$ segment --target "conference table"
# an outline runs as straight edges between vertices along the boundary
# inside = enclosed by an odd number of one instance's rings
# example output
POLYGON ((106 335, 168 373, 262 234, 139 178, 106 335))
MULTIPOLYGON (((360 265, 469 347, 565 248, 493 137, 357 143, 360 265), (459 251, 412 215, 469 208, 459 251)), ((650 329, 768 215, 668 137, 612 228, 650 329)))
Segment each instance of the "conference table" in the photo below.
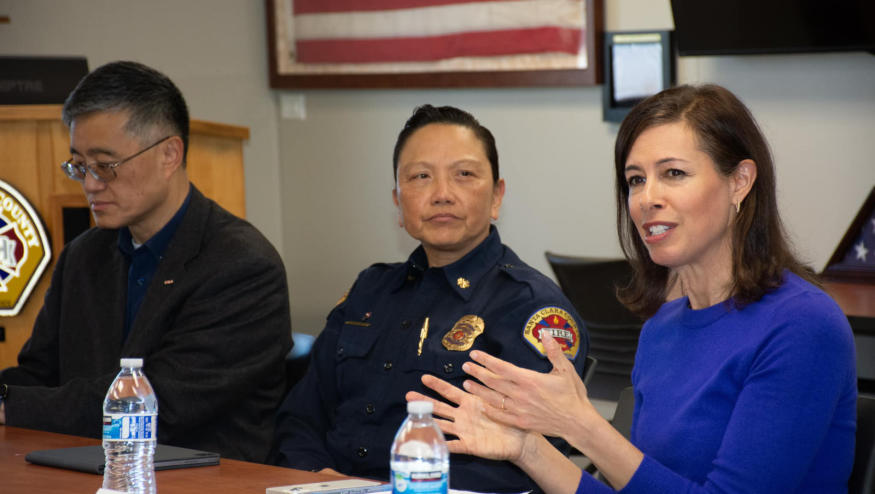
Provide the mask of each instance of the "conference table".
MULTIPOLYGON (((94 445, 100 444, 100 440, 12 427, 0 426, 0 494, 82 493, 93 494, 102 486, 102 476, 93 474, 31 464, 24 459, 28 452, 35 450, 94 445)), ((339 479, 329 475, 227 459, 220 459, 220 465, 160 471, 156 472, 157 489, 160 494, 184 493, 188 494, 265 493, 266 488, 271 487, 339 479)))

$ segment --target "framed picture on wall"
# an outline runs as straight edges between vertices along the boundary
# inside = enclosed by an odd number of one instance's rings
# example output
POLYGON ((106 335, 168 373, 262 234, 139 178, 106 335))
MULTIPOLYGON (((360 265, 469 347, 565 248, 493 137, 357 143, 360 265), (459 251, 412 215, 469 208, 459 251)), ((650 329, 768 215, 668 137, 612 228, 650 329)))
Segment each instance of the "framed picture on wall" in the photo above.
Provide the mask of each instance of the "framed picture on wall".
POLYGON ((822 274, 824 278, 830 281, 845 281, 867 283, 875 283, 875 185, 869 194, 829 260, 822 274))
POLYGON ((633 32, 604 32, 604 47, 605 81, 602 89, 603 95, 603 121, 621 122, 633 106, 645 98, 672 86, 675 81, 674 54, 671 31, 637 31, 633 32))
POLYGON ((525 0, 511 1, 459 0, 374 0, 367 2, 352 0, 266 0, 270 87, 275 88, 374 88, 579 86, 600 84, 600 48, 603 17, 602 0, 525 0))

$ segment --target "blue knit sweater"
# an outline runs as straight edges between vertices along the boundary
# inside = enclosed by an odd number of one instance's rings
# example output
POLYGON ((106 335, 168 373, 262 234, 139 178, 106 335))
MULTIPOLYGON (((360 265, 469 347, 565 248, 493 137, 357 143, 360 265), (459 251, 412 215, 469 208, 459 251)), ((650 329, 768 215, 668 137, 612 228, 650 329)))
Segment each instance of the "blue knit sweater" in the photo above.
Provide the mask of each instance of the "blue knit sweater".
MULTIPOLYGON (((853 336, 845 315, 825 293, 793 274, 787 272, 783 285, 754 303, 740 309, 727 302, 700 310, 691 310, 686 297, 666 303, 643 327, 632 377, 635 390, 632 442, 644 453, 644 460, 621 493, 770 493, 845 493, 853 462, 856 402, 856 378, 853 336)), ((614 491, 584 472, 577 493, 606 493, 614 491)))

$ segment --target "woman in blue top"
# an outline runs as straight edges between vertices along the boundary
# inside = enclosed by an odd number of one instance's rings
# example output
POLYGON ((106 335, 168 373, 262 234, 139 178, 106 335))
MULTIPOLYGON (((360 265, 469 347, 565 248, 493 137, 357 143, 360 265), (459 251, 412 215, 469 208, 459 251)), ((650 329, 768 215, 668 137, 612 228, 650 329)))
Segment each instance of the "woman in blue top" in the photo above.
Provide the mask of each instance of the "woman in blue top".
MULTIPOLYGON (((549 335, 541 337, 554 369, 547 375, 522 369, 475 350, 463 369, 481 383, 466 380, 463 391, 429 375, 422 382, 459 406, 436 402, 435 411, 445 432, 458 438, 449 442, 451 451, 513 461, 549 493, 793 493, 846 493, 854 452, 856 389, 855 360, 852 332, 842 311, 818 286, 813 273, 792 255, 778 214, 773 165, 768 146, 749 111, 733 94, 720 86, 672 87, 635 106, 621 125, 615 147, 617 218, 621 246, 637 273, 631 285, 620 290, 621 300, 648 320, 641 333, 632 379, 636 395, 631 442, 622 437, 592 406, 580 378, 549 335), (548 444, 544 436, 561 436, 592 460, 611 487, 582 471, 548 444)), ((418 393, 408 393, 408 399, 425 399, 418 393)))

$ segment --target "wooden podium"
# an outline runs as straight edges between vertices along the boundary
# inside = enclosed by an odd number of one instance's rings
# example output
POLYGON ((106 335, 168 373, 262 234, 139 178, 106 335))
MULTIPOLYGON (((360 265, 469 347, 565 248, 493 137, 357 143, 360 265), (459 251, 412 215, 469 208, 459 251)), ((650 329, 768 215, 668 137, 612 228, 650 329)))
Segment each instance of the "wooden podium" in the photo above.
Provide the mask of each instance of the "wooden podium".
MULTIPOLYGON (((43 298, 50 281, 55 262, 65 243, 63 220, 66 210, 87 210, 88 206, 79 183, 66 177, 60 168, 60 164, 70 157, 68 131, 62 122, 60 105, 27 105, 23 106, 0 106, 0 177, 19 191, 39 213, 51 240, 52 262, 18 315, 9 317, 0 317, 0 323, 6 338, 0 342, 0 369, 15 365, 18 353, 30 335, 34 320, 43 303, 43 298)), ((190 127, 190 138, 187 163, 188 178, 206 195, 237 216, 245 217, 245 200, 242 144, 249 138, 249 128, 192 120, 190 127)))

